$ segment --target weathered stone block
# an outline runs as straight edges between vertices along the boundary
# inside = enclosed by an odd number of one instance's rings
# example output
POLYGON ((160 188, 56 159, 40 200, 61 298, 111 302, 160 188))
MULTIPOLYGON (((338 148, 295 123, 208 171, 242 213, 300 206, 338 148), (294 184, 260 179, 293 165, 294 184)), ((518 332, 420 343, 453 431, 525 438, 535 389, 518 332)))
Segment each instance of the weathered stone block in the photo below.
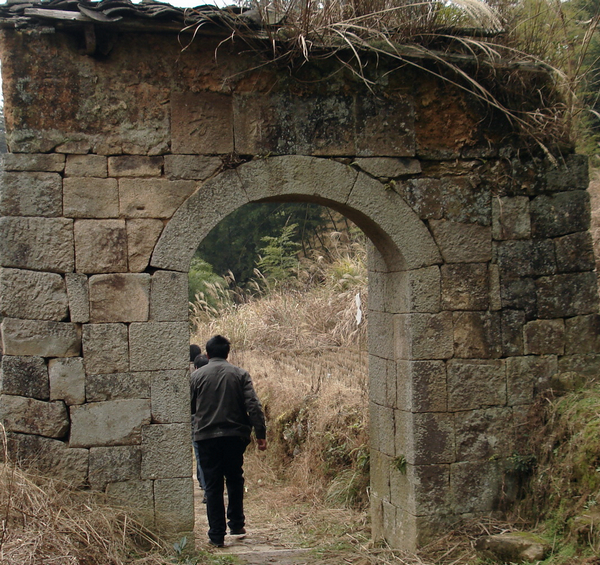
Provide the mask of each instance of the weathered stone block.
POLYGON ((67 317, 68 307, 66 288, 64 279, 59 274, 4 268, 0 268, 0 315, 14 318, 62 321, 67 317))
POLYGON ((123 324, 87 324, 83 326, 83 348, 85 369, 87 374, 103 374, 123 372, 129 370, 129 351, 127 326, 123 324))
POLYGON ((94 402, 121 399, 136 399, 145 398, 150 399, 151 395, 151 382, 153 373, 122 373, 100 374, 88 374, 86 377, 86 397, 88 402, 94 402))
MULTIPOLYGON (((246 191, 249 197, 254 200, 279 194, 286 195, 301 194, 337 200, 341 197, 347 201, 358 178, 359 173, 353 168, 331 160, 314 158, 303 156, 293 155, 256 160, 243 164, 237 169, 239 176, 237 183, 241 181, 243 186, 239 190, 246 191)), ((383 191, 383 186, 377 181, 370 179, 375 190, 383 191)))
POLYGON ((127 508, 141 523, 147 527, 154 527, 155 522, 154 515, 154 496, 153 481, 131 480, 117 482, 109 482, 106 487, 106 493, 109 500, 114 502, 116 505, 127 508))
POLYGON ((67 295, 69 303, 70 321, 74 323, 85 323, 89 322, 89 299, 88 278, 85 274, 73 273, 67 273, 65 276, 67 295))
POLYGON ((104 274, 92 276, 89 280, 90 310, 90 319, 91 323, 147 321, 149 313, 150 289, 150 275, 145 273, 137 273, 133 274, 104 274))
POLYGON ((405 472, 403 473, 393 467, 390 474, 391 501, 400 508, 413 514, 430 515, 441 512, 445 513, 450 511, 450 465, 441 464, 439 465, 407 465, 405 472))
POLYGON ((442 183, 440 179, 434 178, 418 178, 408 181, 397 183, 394 188, 417 214, 423 220, 442 220, 444 213, 443 202, 441 198, 442 188, 442 183))
POLYGON ((4 355, 16 355, 48 357, 71 357, 80 355, 81 345, 81 337, 80 330, 75 324, 49 321, 24 320, 9 318, 5 318, 2 322, 2 341, 4 355))
POLYGON ((525 312, 518 310, 505 310, 501 312, 503 356, 507 357, 517 355, 523 355, 523 328, 526 321, 525 312))
POLYGON ((554 191, 586 190, 589 184, 588 161, 588 156, 584 155, 572 154, 566 157, 564 161, 555 166, 546 168, 546 184, 547 190, 554 191))
POLYGON ((488 266, 489 285, 490 303, 489 308, 493 311, 497 311, 502 309, 501 295, 500 272, 498 265, 490 264, 488 266))
POLYGON ((379 156, 402 157, 415 157, 416 147, 414 125, 414 108, 411 100, 393 94, 390 98, 359 96, 355 98, 355 117, 356 155, 363 157, 379 156))
POLYGON ((156 271, 152 277, 150 300, 150 319, 154 321, 187 321, 189 316, 188 293, 188 274, 172 271, 156 271))
POLYGON ((396 329, 396 355, 398 359, 418 360, 433 359, 447 359, 453 356, 453 339, 452 312, 443 312, 435 314, 420 313, 410 314, 400 314, 393 317, 396 329))
POLYGON ((557 357, 552 355, 546 356, 531 356, 511 357, 506 360, 507 378, 508 404, 512 406, 521 405, 528 405, 532 403, 537 392, 546 389, 550 378, 558 371, 557 357))
POLYGON ((417 465, 425 465, 445 463, 451 463, 455 461, 455 435, 453 415, 448 413, 419 413, 413 415, 414 452, 406 454, 409 463, 417 465))
POLYGON ((392 463, 392 458, 375 449, 371 446, 370 470, 372 494, 382 500, 390 500, 390 471, 392 463))
POLYGON ((92 447, 89 451, 89 481, 90 485, 93 489, 103 491, 108 483, 112 483, 131 480, 139 480, 141 475, 141 466, 142 452, 140 446, 114 446, 112 447, 92 447))
POLYGON ((529 277, 516 277, 501 276, 500 287, 501 301, 505 312, 511 309, 522 311, 529 317, 533 317, 537 312, 537 298, 535 280, 529 277))
POLYGON ((128 218, 170 218, 181 204, 197 189, 196 181, 135 178, 136 179, 120 178, 119 183, 119 202, 121 216, 128 218))
POLYGON ((369 310, 368 317, 372 321, 368 331, 369 349, 370 353, 386 359, 394 359, 394 338, 392 332, 385 330, 393 325, 393 314, 369 310))
POLYGON ((512 412, 510 408, 487 408, 489 409, 467 411, 454 413, 454 423, 456 431, 456 460, 461 461, 487 461, 501 457, 507 457, 512 454, 514 447, 512 435, 508 431, 512 426, 512 412))
POLYGON ((592 315, 574 317, 565 320, 566 329, 565 334, 566 341, 565 348, 565 354, 569 355, 574 354, 600 353, 600 317, 597 313, 592 315))
POLYGON ((530 202, 528 197, 524 196, 517 196, 515 197, 497 197, 492 199, 492 235, 495 240, 509 240, 528 239, 531 235, 530 202))
POLYGON ((210 92, 201 92, 197 93, 189 92, 183 93, 171 92, 171 136, 172 152, 176 154, 228 154, 234 151, 233 106, 231 96, 210 92))
POLYGON ((546 277, 541 277, 535 281, 537 299, 538 315, 542 318, 554 318, 567 317, 597 313, 599 304, 596 274, 592 272, 580 273, 562 274, 546 277))
POLYGON ((552 548, 544 539, 530 532, 520 532, 508 532, 496 535, 487 536, 477 539, 475 547, 479 555, 486 560, 491 560, 496 562, 513 563, 520 563, 525 562, 538 563, 544 560, 547 555, 551 552, 552 548))
POLYGON ((370 401, 369 408, 369 423, 371 447, 391 457, 395 457, 395 440, 393 431, 395 427, 394 415, 395 411, 390 407, 380 406, 370 401))
MULTIPOLYGON (((396 189, 419 215, 422 219, 439 220, 443 219, 454 223, 484 226, 491 226, 491 195, 490 188, 482 183, 478 175, 462 175, 460 176, 446 176, 441 179, 419 178, 396 184, 396 189)), ((478 258, 471 261, 479 261, 478 258)))
POLYGON ((108 158, 108 169, 111 177, 158 177, 162 175, 163 161, 163 156, 158 156, 126 155, 128 156, 114 156, 108 158))
POLYGON ((510 278, 530 276, 550 275, 556 273, 557 268, 556 263, 554 245, 552 240, 528 240, 526 241, 510 241, 502 242, 497 245, 497 260, 501 272, 501 276, 510 278))
MULTIPOLYGON (((235 146, 238 152, 244 154, 256 154, 337 155, 346 155, 359 154, 354 124, 357 120, 354 97, 345 95, 333 94, 317 96, 297 96, 283 92, 267 98, 255 93, 234 96, 235 146)), ((389 148, 395 147, 396 141, 404 132, 394 132, 390 138, 389 148)))
POLYGON ((165 176, 171 180, 205 180, 215 174, 223 165, 222 160, 218 157, 199 155, 164 155, 164 162, 165 176))
POLYGON ((155 480, 154 485, 155 515, 156 526, 167 538, 180 539, 183 534, 193 535, 194 525, 194 509, 193 482, 191 478, 170 479, 155 480))
POLYGON ((43 153, 39 154, 23 153, 3 153, 2 158, 3 171, 29 171, 62 172, 65 167, 65 156, 61 154, 47 154, 43 153))
POLYGON ((0 176, 0 215, 7 216, 33 216, 56 217, 62 215, 62 180, 59 174, 47 172, 2 172, 0 176))
POLYGON ((150 479, 184 477, 192 477, 191 432, 189 421, 185 423, 157 424, 143 426, 142 435, 142 454, 141 475, 143 479, 150 479))
POLYGON ((389 445, 390 453, 385 453, 391 457, 394 456, 394 463, 404 460, 408 462, 413 462, 415 455, 415 432, 414 434, 415 421, 414 414, 400 409, 396 409, 389 417, 387 412, 382 413, 383 418, 379 423, 379 433, 381 437, 380 442, 384 445, 389 445), (389 433, 391 429, 395 430, 393 434, 389 433))
MULTIPOLYGON (((82 486, 87 482, 88 468, 88 457, 89 453, 87 449, 69 448, 64 441, 34 435, 8 432, 7 437, 7 446, 12 462, 17 462, 21 468, 35 468, 53 477, 67 481, 74 486, 82 486)), ((3 453, 0 450, 0 461, 3 453)))
POLYGON ((102 155, 92 155, 88 154, 84 155, 79 155, 73 154, 67 156, 65 171, 65 175, 69 177, 88 177, 107 178, 107 157, 102 155))
POLYGON ((490 261, 492 257, 492 246, 491 231, 490 227, 473 224, 464 224, 442 220, 436 221, 431 220, 430 225, 436 242, 440 249, 443 258, 446 263, 482 263, 490 261))
MULTIPOLYGON (((398 286, 403 283, 397 283, 390 280, 396 274, 388 273, 384 274, 378 271, 368 268, 369 277, 368 282, 368 310, 384 312, 392 312, 397 309, 404 310, 404 308, 401 308, 402 304, 395 304, 398 302, 393 293, 394 288, 400 290, 398 286)), ((367 261, 370 263, 374 263, 374 261, 367 261)), ((370 248, 375 248, 371 244, 370 248)))
POLYGON ((74 263, 73 234, 73 220, 61 218, 45 218, 1 217, 0 222, 0 232, 2 236, 0 240, 0 265, 8 267, 64 273, 73 271, 74 263))
POLYGON ((117 218, 119 214, 119 197, 117 180, 112 178, 99 178, 72 177, 64 179, 63 197, 64 215, 73 218, 117 218))
POLYGON ((157 219, 131 219, 126 222, 128 249, 129 271, 134 272, 143 272, 147 267, 155 245, 163 229, 164 225, 162 221, 157 219))
POLYGON ((82 357, 71 357, 73 358, 54 359, 50 359, 48 363, 48 370, 50 389, 50 400, 62 400, 68 405, 79 404, 83 404, 86 398, 85 393, 85 374, 82 357))
POLYGON ((550 196, 542 195, 535 198, 531 203, 532 236, 539 238, 548 238, 560 236, 575 232, 580 232, 588 230, 590 225, 590 204, 588 191, 579 190, 575 191, 558 193, 550 196))
POLYGON ((191 259, 200 242, 218 222, 218 218, 225 216, 249 201, 244 187, 241 183, 239 176, 242 166, 235 170, 228 170, 204 183, 191 197, 186 200, 166 226, 152 255, 151 266, 159 268, 184 272, 188 272, 191 259))
POLYGON ((127 272, 127 240, 125 220, 79 220, 75 222, 74 233, 76 257, 76 271, 84 273, 102 273, 127 272))
POLYGON ((146 399, 122 399, 70 407, 71 425, 71 431, 69 445, 73 447, 82 447, 105 446, 140 444, 142 440, 142 426, 150 423, 151 419, 150 402, 146 399))
MULTIPOLYGON (((395 401, 390 405, 388 395, 388 385, 392 383, 391 377, 387 374, 391 365, 392 369, 395 373, 395 365, 392 361, 370 354, 369 357, 369 398, 375 403, 380 405, 391 406, 395 406, 395 401)), ((395 386, 395 374, 393 376, 393 382, 395 386)), ((395 387, 394 394, 395 396, 395 387)))
POLYGON ((557 264, 559 272, 567 272, 590 271, 594 270, 595 266, 595 261, 592 237, 591 232, 579 232, 555 239, 555 244, 557 264))
POLYGON ((183 370, 177 371, 160 371, 152 373, 151 390, 152 421, 156 423, 166 424, 175 423, 184 423, 189 424, 190 420, 190 389, 188 372, 183 370))
POLYGON ((489 305, 489 287, 488 268, 487 264, 469 263, 457 263, 459 264, 442 265, 441 270, 441 309, 446 310, 487 310, 489 305))
POLYGON ((3 423, 5 430, 9 432, 17 432, 55 438, 62 438, 69 432, 69 420, 64 402, 46 402, 34 399, 11 395, 0 395, 0 419, 3 423))
POLYGON ((149 322, 147 323, 132 323, 129 328, 130 350, 130 363, 132 371, 175 369, 184 369, 188 367, 189 359, 189 322, 149 322))
POLYGON ((397 405, 400 409, 415 412, 443 412, 447 410, 447 397, 446 366, 444 361, 406 361, 400 360, 397 364, 398 368, 397 383, 397 405))
POLYGON ((564 320, 560 319, 554 320, 536 320, 528 322, 524 328, 524 350, 526 355, 537 355, 554 354, 563 355, 565 346, 565 327, 564 320))
MULTIPOLYGON (((419 269, 392 273, 383 280, 392 288, 386 290, 384 303, 386 310, 395 313, 423 312, 436 313, 440 311, 441 297, 440 269, 438 265, 419 269)), ((371 298, 371 285, 369 291, 369 301, 371 298)), ((368 283, 371 284, 371 276, 368 283)))
POLYGON ((600 372, 600 354, 575 354, 573 355, 565 355, 559 359, 559 372, 563 373, 570 372, 575 372, 594 380, 600 372))
POLYGON ((452 507, 455 513, 459 514, 472 513, 488 513, 494 510, 494 503, 499 498, 503 482, 501 461, 494 460, 483 462, 463 462, 452 464, 450 474, 450 482, 452 493, 452 507))
POLYGON ((504 406, 506 402, 506 369, 504 360, 458 360, 450 359, 447 364, 449 402, 448 407, 450 411, 470 410, 496 406, 504 406))
POLYGON ((29 357, 13 356, 4 354, 1 360, 0 383, 0 393, 14 395, 42 400, 49 400, 49 391, 48 368, 44 359, 40 357, 29 357))
POLYGON ((453 312, 454 340, 454 356, 458 358, 475 358, 484 359, 501 357, 502 351, 501 319, 499 313, 493 312, 453 312))
POLYGON ((402 176, 419 174, 421 171, 421 163, 418 159, 374 157, 372 158, 358 158, 352 163, 369 174, 376 177, 388 179, 402 176))

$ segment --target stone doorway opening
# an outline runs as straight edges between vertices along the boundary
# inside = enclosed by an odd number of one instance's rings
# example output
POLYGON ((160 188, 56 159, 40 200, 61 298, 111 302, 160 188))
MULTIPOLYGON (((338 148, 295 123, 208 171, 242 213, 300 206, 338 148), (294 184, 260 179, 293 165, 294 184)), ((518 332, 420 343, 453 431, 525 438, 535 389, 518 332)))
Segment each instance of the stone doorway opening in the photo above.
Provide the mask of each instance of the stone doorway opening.
POLYGON ((328 206, 352 220, 368 236, 369 318, 369 359, 371 439, 372 481, 372 501, 376 518, 374 529, 377 536, 393 536, 404 548, 414 534, 416 512, 410 513, 411 500, 401 501, 396 497, 409 496, 410 487, 404 494, 390 493, 389 463, 401 453, 412 466, 410 388, 405 382, 400 388, 403 392, 398 395, 398 381, 404 382, 404 375, 398 376, 398 367, 405 368, 398 360, 411 358, 413 349, 410 324, 406 324, 406 316, 412 312, 420 313, 425 327, 420 327, 420 338, 429 333, 429 344, 417 343, 419 357, 448 355, 448 328, 444 326, 444 315, 440 321, 439 252, 428 230, 396 192, 387 190, 380 182, 347 165, 326 159, 294 156, 255 160, 232 170, 226 170, 206 183, 183 204, 163 231, 152 257, 151 266, 163 270, 187 272, 191 258, 199 244, 215 225, 235 209, 249 202, 282 201, 306 201, 328 206), (402 524, 413 523, 404 536, 398 538, 397 531, 387 533, 385 524, 396 523, 396 512, 402 512, 402 524), (406 433, 396 434, 399 425, 403 426, 406 433))

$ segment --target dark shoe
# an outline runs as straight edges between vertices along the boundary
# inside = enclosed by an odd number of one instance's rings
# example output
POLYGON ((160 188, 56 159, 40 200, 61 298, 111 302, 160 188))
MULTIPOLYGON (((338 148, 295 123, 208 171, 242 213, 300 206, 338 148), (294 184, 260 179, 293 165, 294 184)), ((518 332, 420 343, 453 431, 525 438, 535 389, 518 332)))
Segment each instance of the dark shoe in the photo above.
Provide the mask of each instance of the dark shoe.
POLYGON ((230 530, 230 535, 237 538, 238 539, 242 539, 246 536, 246 532, 245 528, 240 528, 242 529, 234 530, 230 530))
POLYGON ((223 540, 219 541, 214 541, 216 540, 209 539, 209 545, 210 545, 214 547, 223 548, 224 546, 224 542, 223 540))

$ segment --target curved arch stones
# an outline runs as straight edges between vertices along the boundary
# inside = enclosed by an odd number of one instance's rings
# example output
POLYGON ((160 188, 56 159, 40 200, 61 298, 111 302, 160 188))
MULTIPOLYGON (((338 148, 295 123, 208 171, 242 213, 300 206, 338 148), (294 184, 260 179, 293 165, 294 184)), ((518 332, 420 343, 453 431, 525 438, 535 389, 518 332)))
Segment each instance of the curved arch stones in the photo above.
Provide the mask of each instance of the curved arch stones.
POLYGON ((303 199, 329 206, 346 215, 358 224, 384 256, 393 257, 394 270, 412 270, 440 263, 441 257, 437 247, 427 228, 415 213, 397 193, 385 189, 382 183, 351 167, 331 160, 302 156, 284 156, 254 160, 233 170, 227 170, 204 184, 179 208, 162 233, 152 256, 151 266, 162 269, 187 272, 191 258, 203 238, 226 216, 244 204, 272 199, 303 199))

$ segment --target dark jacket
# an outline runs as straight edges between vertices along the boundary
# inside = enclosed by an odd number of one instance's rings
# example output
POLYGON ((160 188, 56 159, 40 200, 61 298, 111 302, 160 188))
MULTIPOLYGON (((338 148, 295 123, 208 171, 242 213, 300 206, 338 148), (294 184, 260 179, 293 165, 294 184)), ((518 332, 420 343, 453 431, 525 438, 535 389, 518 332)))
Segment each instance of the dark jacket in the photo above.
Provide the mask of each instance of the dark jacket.
POLYGON ((253 387, 250 375, 244 370, 231 364, 223 358, 211 358, 208 364, 194 371, 191 377, 191 406, 194 441, 230 436, 238 436, 250 439, 252 428, 254 428, 257 439, 266 439, 265 419, 261 404, 253 387))

